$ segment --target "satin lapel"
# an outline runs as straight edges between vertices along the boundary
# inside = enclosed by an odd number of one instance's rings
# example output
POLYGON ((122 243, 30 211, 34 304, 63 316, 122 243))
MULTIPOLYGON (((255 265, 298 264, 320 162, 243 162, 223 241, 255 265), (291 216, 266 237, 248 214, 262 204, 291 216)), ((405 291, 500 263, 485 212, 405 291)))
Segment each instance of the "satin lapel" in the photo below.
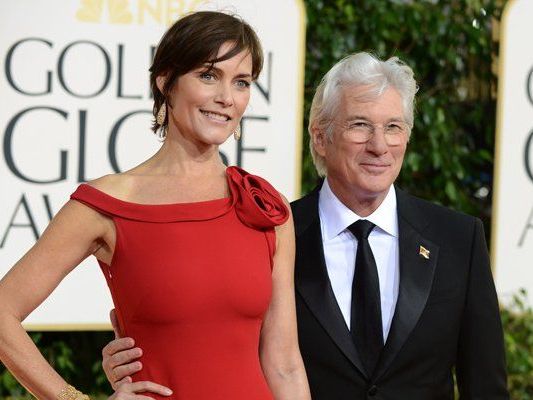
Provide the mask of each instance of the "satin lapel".
POLYGON ((323 250, 320 222, 318 216, 318 200, 313 210, 308 210, 307 218, 311 215, 312 220, 302 232, 297 233, 296 242, 297 252, 295 274, 295 283, 296 289, 312 312, 328 334, 342 352, 366 378, 367 376, 339 307, 337 303, 328 277, 323 250))
POLYGON ((390 331, 379 363, 374 375, 375 380, 386 372, 416 325, 425 307, 430 292, 437 263, 439 247, 426 239, 419 233, 427 223, 422 222, 426 220, 422 215, 418 215, 415 208, 409 206, 409 199, 405 193, 399 191, 398 199, 399 246, 400 266, 400 279, 398 299, 390 331))

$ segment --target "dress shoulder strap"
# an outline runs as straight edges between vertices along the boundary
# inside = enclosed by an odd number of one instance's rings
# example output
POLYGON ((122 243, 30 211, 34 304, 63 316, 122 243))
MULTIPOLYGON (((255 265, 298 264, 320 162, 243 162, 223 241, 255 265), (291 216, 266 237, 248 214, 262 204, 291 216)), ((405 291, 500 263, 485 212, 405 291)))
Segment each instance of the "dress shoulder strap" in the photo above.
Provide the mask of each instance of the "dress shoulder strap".
POLYGON ((123 215, 124 211, 119 206, 113 197, 110 196, 88 184, 82 184, 70 195, 70 199, 78 201, 95 210, 103 214, 111 217, 123 215))

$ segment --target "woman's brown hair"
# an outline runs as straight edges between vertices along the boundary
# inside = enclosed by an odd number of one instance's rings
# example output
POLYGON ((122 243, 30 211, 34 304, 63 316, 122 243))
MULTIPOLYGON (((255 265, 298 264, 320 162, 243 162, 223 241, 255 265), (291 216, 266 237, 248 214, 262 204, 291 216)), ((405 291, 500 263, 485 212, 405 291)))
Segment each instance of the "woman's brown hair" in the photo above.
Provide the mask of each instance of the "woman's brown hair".
MULTIPOLYGON (((251 26, 237 17, 220 12, 206 11, 200 11, 188 15, 175 22, 163 36, 157 48, 150 71, 150 82, 154 101, 153 112, 154 118, 167 98, 174 84, 179 77, 207 63, 212 65, 231 58, 244 50, 248 51, 252 58, 252 79, 256 79, 261 71, 263 63, 263 55, 260 41, 251 26), (227 42, 233 43, 233 47, 228 52, 217 58, 220 47, 227 42), (162 92, 157 87, 156 78, 163 75, 167 76, 162 92)), ((155 118, 151 128, 155 132, 162 127, 155 118)), ((168 116, 163 125, 168 123, 168 116)))

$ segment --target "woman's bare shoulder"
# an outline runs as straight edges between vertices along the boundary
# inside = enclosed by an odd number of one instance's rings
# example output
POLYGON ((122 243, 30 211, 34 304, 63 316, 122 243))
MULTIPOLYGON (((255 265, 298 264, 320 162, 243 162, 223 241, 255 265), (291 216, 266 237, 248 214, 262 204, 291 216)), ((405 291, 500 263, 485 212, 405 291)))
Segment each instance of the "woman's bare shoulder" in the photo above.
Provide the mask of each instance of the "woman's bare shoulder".
POLYGON ((135 185, 135 176, 127 172, 125 173, 109 174, 87 182, 87 184, 104 193, 116 198, 123 199, 128 197, 135 185))

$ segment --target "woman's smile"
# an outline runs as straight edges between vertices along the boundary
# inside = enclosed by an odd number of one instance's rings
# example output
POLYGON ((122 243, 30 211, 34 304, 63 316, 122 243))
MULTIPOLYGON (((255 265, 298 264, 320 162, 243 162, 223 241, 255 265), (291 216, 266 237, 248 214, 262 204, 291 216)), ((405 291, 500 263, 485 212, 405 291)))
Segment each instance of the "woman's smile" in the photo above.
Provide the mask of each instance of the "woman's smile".
POLYGON ((223 123, 225 126, 226 122, 231 121, 231 117, 229 115, 212 111, 204 110, 200 109, 200 112, 211 121, 218 123, 223 123))

